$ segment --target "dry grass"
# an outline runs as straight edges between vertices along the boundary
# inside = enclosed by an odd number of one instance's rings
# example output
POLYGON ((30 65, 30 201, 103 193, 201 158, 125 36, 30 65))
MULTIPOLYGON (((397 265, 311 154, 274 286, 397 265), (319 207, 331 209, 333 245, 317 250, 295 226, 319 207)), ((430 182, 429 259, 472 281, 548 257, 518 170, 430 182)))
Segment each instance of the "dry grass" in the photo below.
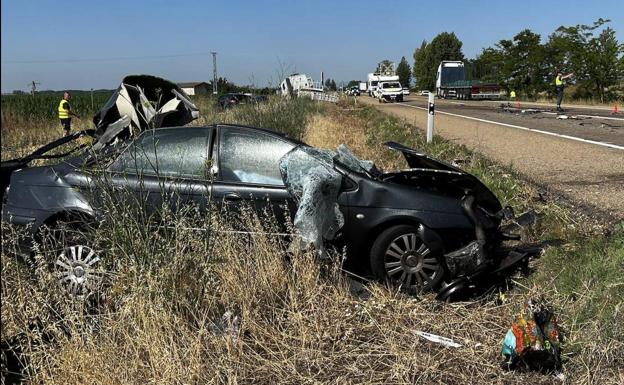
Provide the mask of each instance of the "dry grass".
MULTIPOLYGON (((337 271, 338 263, 320 263, 310 254, 298 254, 285 258, 285 247, 273 239, 260 235, 250 239, 232 234, 220 236, 211 255, 212 263, 201 263, 206 256, 176 250, 176 244, 202 243, 202 239, 182 231, 163 238, 169 246, 158 252, 172 257, 171 266, 138 264, 139 258, 123 257, 117 273, 110 277, 111 294, 95 316, 86 316, 80 307, 66 298, 49 295, 53 282, 29 288, 30 295, 24 296, 24 285, 3 286, 4 301, 10 307, 20 303, 20 311, 3 312, 3 326, 21 323, 17 329, 25 330, 33 316, 49 315, 41 330, 30 331, 29 356, 34 369, 32 381, 36 383, 116 384, 171 383, 289 383, 373 383, 433 383, 460 384, 481 381, 489 383, 550 383, 551 378, 535 374, 511 374, 498 369, 499 344, 515 305, 523 301, 528 294, 513 296, 504 304, 486 301, 480 303, 442 304, 429 297, 413 298, 373 285, 357 296, 346 278, 337 271), (415 335, 418 330, 447 336, 462 344, 462 349, 447 348, 430 343, 415 335), (220 318, 228 310, 240 318, 240 328, 228 330, 220 318), (175 289, 170 276, 181 271, 185 273, 183 286, 195 281, 193 290, 175 289), (24 317, 22 312, 29 309, 32 317, 24 317), (57 308, 53 312, 47 309, 51 305, 57 308)), ((118 243, 128 241, 112 237, 110 256, 117 254, 118 243)), ((151 241, 137 236, 134 242, 147 248, 151 241)), ((14 261, 3 255, 3 263, 12 270, 14 261)), ((111 241, 105 228, 99 239, 111 241)), ((258 226, 257 220, 251 217, 250 226, 258 226)))

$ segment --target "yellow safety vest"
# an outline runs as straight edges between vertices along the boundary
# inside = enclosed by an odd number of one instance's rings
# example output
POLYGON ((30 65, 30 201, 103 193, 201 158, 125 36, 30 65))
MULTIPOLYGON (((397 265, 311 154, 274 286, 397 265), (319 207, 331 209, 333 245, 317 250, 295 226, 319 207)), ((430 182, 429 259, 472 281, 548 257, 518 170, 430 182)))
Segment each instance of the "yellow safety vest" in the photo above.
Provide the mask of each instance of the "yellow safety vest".
POLYGON ((62 99, 59 104, 58 109, 58 115, 59 119, 66 119, 70 117, 69 112, 70 111, 63 108, 64 103, 69 103, 67 100, 63 99, 62 99))
POLYGON ((563 82, 560 76, 556 76, 555 81, 555 85, 558 86, 562 86, 563 84, 563 82))
POLYGON ((516 96, 516 95, 515 91, 512 90, 510 94, 511 99, 512 98, 515 98, 516 96))

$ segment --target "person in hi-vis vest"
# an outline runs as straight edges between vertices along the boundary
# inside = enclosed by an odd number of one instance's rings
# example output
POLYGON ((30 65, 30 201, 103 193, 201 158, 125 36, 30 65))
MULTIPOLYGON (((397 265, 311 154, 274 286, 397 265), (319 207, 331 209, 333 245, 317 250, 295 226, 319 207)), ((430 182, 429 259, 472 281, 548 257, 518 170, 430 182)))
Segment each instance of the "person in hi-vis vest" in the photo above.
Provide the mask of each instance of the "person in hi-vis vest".
POLYGON ((58 116, 61 124, 65 132, 65 136, 70 135, 71 125, 71 116, 77 116, 72 110, 69 102, 71 98, 71 94, 67 91, 64 91, 63 99, 59 102, 58 111, 58 116))
POLYGON ((573 76, 573 73, 568 74, 564 76, 559 70, 555 78, 555 83, 557 94, 557 111, 563 111, 561 107, 561 105, 564 93, 564 80, 573 76))

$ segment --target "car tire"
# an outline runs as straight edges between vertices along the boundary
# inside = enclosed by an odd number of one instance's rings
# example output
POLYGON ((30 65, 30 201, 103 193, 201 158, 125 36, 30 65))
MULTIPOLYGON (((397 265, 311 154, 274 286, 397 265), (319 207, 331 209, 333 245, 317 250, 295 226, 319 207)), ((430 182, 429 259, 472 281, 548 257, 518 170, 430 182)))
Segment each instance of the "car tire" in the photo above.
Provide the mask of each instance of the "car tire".
POLYGON ((423 230, 420 226, 404 225, 398 225, 389 228, 380 233, 374 242, 370 254, 371 270, 375 277, 394 286, 399 286, 404 290, 410 293, 418 293, 424 291, 435 291, 443 280, 444 268, 440 259, 440 255, 434 252, 432 246, 425 243, 422 236, 423 230))
POLYGON ((42 230, 42 238, 43 253, 50 271, 53 275, 64 292, 71 297, 87 296, 92 293, 98 291, 103 281, 105 272, 101 260, 101 253, 94 245, 93 235, 88 225, 80 222, 70 222, 60 221, 42 230))

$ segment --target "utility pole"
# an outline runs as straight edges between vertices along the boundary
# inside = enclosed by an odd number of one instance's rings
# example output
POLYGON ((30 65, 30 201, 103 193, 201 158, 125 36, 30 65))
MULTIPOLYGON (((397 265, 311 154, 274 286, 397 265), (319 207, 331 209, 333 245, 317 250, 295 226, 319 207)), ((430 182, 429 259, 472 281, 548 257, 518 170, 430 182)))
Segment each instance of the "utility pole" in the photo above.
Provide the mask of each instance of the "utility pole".
POLYGON ((218 91, 217 90, 217 63, 216 58, 217 52, 211 52, 211 53, 213 57, 213 94, 216 95, 217 95, 218 91))
POLYGON ((31 93, 34 97, 34 95, 36 91, 36 86, 42 83, 38 82, 37 82, 33 80, 31 83, 31 93))

